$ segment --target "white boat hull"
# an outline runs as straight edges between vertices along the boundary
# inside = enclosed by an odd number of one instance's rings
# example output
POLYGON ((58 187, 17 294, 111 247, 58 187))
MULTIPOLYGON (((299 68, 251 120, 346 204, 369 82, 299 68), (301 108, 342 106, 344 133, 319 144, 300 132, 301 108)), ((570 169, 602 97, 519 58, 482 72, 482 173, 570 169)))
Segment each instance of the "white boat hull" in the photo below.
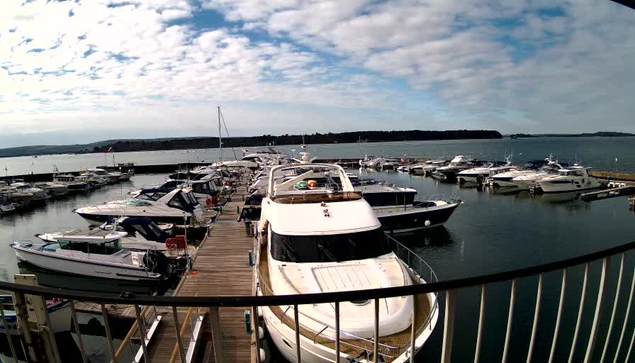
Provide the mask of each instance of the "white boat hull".
POLYGON ((161 278, 159 274, 150 273, 140 267, 111 264, 100 262, 82 261, 58 256, 54 256, 54 252, 48 253, 29 249, 13 245, 18 260, 29 263, 40 268, 71 274, 111 279, 137 281, 157 281, 161 278))
MULTIPOLYGON (((269 307, 261 307, 265 324, 272 340, 278 349, 289 362, 297 362, 296 349, 296 339, 295 330, 289 327, 276 316, 269 307)), ((336 361, 336 354, 335 350, 316 342, 300 334, 301 362, 310 363, 332 363, 336 361)), ((439 309, 437 308, 431 317, 430 323, 417 337, 415 341, 416 352, 423 346, 430 336, 437 322, 439 309)), ((349 361, 360 362, 373 362, 366 358, 354 357, 340 352, 340 361, 345 362, 349 361)), ((409 362, 410 358, 409 353, 405 352, 391 361, 396 363, 409 362)), ((434 306, 434 294, 427 294, 430 306, 434 306)), ((346 340, 342 339, 341 347, 345 347, 346 340)), ((293 309, 291 308, 288 313, 293 317, 293 309)), ((285 306, 282 310, 286 310, 285 306)))
POLYGON ((539 182, 538 185, 544 193, 562 193, 571 192, 586 191, 592 189, 596 189, 601 187, 601 184, 595 179, 587 179, 576 183, 561 183, 539 182))

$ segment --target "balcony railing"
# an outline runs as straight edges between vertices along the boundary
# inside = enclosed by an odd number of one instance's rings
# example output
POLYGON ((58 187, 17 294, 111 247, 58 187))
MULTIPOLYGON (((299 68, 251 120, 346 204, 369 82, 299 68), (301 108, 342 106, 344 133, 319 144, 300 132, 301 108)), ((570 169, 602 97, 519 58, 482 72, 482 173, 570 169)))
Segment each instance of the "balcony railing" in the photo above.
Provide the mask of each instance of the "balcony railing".
MULTIPOLYGON (((455 328, 455 317, 459 300, 459 293, 470 288, 480 288, 480 304, 473 362, 479 362, 482 356, 485 329, 488 286, 498 283, 509 283, 511 287, 508 311, 500 311, 496 319, 506 319, 506 331, 502 349, 502 362, 510 361, 511 340, 515 308, 518 304, 518 285, 521 279, 532 277, 538 278, 537 289, 531 300, 524 299, 521 304, 532 304, 534 308, 530 334, 526 336, 529 343, 524 360, 528 362, 535 358, 537 342, 541 341, 540 347, 548 347, 548 362, 556 361, 556 348, 566 341, 559 338, 568 319, 562 319, 565 309, 565 289, 570 282, 568 276, 572 268, 579 266, 584 268, 579 301, 575 301, 575 318, 568 327, 573 330, 573 340, 566 343, 569 363, 583 354, 582 362, 630 361, 635 337, 631 309, 635 284, 635 273, 626 273, 626 253, 635 248, 635 242, 568 259, 510 271, 446 281, 437 281, 433 278, 429 283, 381 289, 314 294, 288 295, 189 297, 131 296, 66 290, 37 286, 28 286, 0 281, 0 288, 14 293, 18 318, 23 324, 26 317, 25 295, 52 297, 105 304, 135 305, 136 319, 141 331, 140 336, 147 336, 146 328, 153 313, 148 314, 150 307, 173 315, 177 327, 176 331, 179 353, 173 357, 183 362, 189 361, 183 337, 187 337, 187 328, 179 331, 177 307, 191 308, 196 311, 210 311, 212 335, 218 337, 222 329, 218 319, 218 311, 229 307, 244 307, 252 309, 252 316, 257 320, 256 308, 264 306, 293 306, 297 329, 299 322, 298 305, 332 303, 336 306, 335 333, 335 346, 338 353, 344 344, 339 327, 339 303, 356 300, 372 300, 377 307, 380 299, 433 293, 445 295, 443 333, 441 351, 441 363, 451 362, 455 328), (549 273, 557 273, 560 281, 560 290, 557 310, 553 327, 547 334, 537 334, 539 326, 544 315, 541 309, 545 286, 545 276, 549 273), (590 266, 593 261, 601 261, 600 277, 595 290, 590 266), (611 280, 610 267, 612 262, 618 262, 617 279, 611 280), (585 303, 590 295, 596 295, 595 304, 590 311, 585 303), (590 318, 590 327, 583 323, 583 316, 590 318), (623 297, 622 290, 628 291, 628 295, 623 297)), ((104 313, 107 341, 112 360, 119 361, 108 322, 108 315, 104 313)), ((413 251, 400 249, 397 253, 404 262, 414 262, 413 251)), ((146 339, 139 339, 140 350, 146 362, 151 361, 147 354, 146 339)), ((379 339, 373 339, 373 349, 371 357, 381 357, 379 339)), ((85 360, 86 355, 79 328, 75 325, 79 348, 85 360)), ((297 361, 301 362, 300 335, 296 334, 295 348, 297 352, 297 361)), ((9 339, 12 351, 23 350, 9 339)), ((417 267, 415 262, 414 271, 418 273, 426 269, 422 266, 417 267)), ((202 314, 196 312, 194 320, 190 319, 194 325, 202 314)), ((379 326, 379 314, 375 314, 375 327, 379 326)), ((72 317, 76 323, 76 312, 72 308, 72 317)), ((415 331, 409 347, 414 347, 415 331)), ((409 361, 414 363, 414 354, 409 354, 409 361)), ((224 361, 221 355, 216 357, 218 363, 224 361)), ((217 346, 216 352, 222 352, 222 346, 217 346)), ((219 339, 214 339, 215 344, 222 344, 219 339)), ((0 304, 0 315, 5 315, 0 304)), ((27 355, 36 355, 27 351, 27 355)))

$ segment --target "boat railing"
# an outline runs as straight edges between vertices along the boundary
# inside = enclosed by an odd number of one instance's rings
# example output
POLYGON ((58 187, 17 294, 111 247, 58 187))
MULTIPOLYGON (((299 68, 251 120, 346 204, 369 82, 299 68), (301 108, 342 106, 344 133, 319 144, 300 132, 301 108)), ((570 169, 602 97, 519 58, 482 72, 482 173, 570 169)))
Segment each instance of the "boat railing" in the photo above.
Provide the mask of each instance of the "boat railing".
MULTIPOLYGON (((478 362, 484 360, 483 355, 487 349, 491 361, 493 355, 503 354, 495 359, 503 362, 541 360, 550 362, 559 361, 631 361, 635 339, 632 307, 635 285, 632 258, 635 242, 625 244, 575 257, 523 268, 477 276, 396 287, 355 291, 286 295, 234 296, 145 296, 129 294, 98 293, 0 282, 0 289, 12 292, 16 303, 19 326, 27 326, 24 308, 27 295, 91 302, 102 305, 106 338, 113 361, 125 361, 117 359, 108 316, 104 304, 133 306, 140 311, 141 306, 157 307, 157 311, 167 308, 167 316, 171 315, 183 322, 184 307, 207 312, 212 321, 211 328, 214 351, 221 351, 223 343, 220 338, 223 322, 218 319, 223 310, 240 307, 251 309, 254 324, 258 325, 258 308, 265 306, 289 306, 297 332, 301 331, 298 306, 309 304, 333 304, 335 308, 334 351, 341 352, 340 347, 347 347, 347 336, 340 333, 339 303, 360 300, 372 300, 377 308, 381 299, 406 296, 421 296, 432 293, 445 297, 443 305, 438 302, 439 322, 443 321, 440 343, 440 362, 447 363, 451 362, 455 330, 459 329, 464 340, 476 337, 471 360, 478 362), (509 291, 509 305, 487 310, 490 287, 496 284, 496 292, 501 285, 509 291), (457 327, 457 305, 478 305, 478 322, 474 318, 474 325, 464 321, 457 327), (497 335, 496 325, 501 325, 501 345, 483 345, 485 333, 497 335), (533 313, 526 322, 521 322, 514 310, 520 307, 533 313), (527 339, 512 345, 512 330, 515 336, 523 336, 527 339), (545 303, 546 299, 557 301, 557 308, 545 303), (527 290, 525 281, 532 281, 534 288, 527 290), (480 295, 470 293, 474 289, 480 290, 480 295), (484 324, 493 320, 498 324, 484 324)), ((386 351, 378 339, 373 339, 372 348, 362 360, 376 360, 386 351)), ((417 333, 412 331, 407 356, 411 363, 419 346, 415 344, 417 333)), ((414 251, 399 249, 398 254, 415 265, 414 270, 426 271, 424 267, 412 262, 414 251)), ((297 333, 295 341, 291 338, 288 343, 300 353, 302 344, 309 344, 297 333)), ((82 332, 76 328, 75 336, 81 352, 85 353, 82 342, 82 332)), ((379 336, 380 314, 374 313, 375 337, 379 336)), ((179 342, 179 352, 185 352, 183 342, 179 342)), ((215 361, 222 363, 224 358, 220 354, 215 361)), ((186 362, 186 356, 182 353, 180 362, 186 362)), ((151 362, 151 357, 144 355, 145 362, 151 362)), ((256 362, 260 363, 260 355, 255 354, 256 362)), ((140 312, 135 320, 142 321, 140 312)), ((73 308, 72 315, 75 322, 76 314, 73 308)), ((465 349, 465 340, 460 348, 465 349)), ((143 346, 147 340, 140 340, 143 346)), ((18 345, 14 350, 22 350, 18 345)))

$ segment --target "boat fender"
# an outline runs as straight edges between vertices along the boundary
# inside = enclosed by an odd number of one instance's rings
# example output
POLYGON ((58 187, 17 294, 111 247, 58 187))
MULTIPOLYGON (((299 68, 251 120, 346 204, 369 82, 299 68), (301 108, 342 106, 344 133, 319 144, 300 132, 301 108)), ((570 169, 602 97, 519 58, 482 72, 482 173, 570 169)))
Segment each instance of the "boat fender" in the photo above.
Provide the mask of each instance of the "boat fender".
POLYGON ((261 340, 263 340, 265 336, 264 334, 264 330, 263 328, 259 326, 258 329, 258 338, 261 340))
POLYGON ((426 220, 424 223, 425 227, 430 227, 431 223, 429 220, 426 220))
POLYGON ((264 349, 262 348, 261 347, 259 352, 260 356, 260 361, 262 362, 266 362, 266 353, 264 349))

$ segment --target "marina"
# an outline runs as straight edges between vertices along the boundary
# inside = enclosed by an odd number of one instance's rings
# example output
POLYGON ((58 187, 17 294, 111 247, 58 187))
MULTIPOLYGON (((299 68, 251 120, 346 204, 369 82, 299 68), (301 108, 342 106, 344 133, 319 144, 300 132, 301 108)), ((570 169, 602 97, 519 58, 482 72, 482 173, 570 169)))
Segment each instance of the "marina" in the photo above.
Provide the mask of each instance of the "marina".
MULTIPOLYGON (((167 362, 182 361, 251 362, 294 360, 293 333, 286 338, 292 348, 289 354, 283 352, 285 344, 270 335, 270 329, 264 324, 268 318, 252 305, 210 306, 203 304, 205 297, 239 299, 268 295, 261 289, 272 284, 255 284, 269 274, 258 267, 268 263, 259 247, 256 230, 262 197, 253 199, 264 186, 254 188, 253 171, 242 168, 240 173, 227 174, 219 180, 220 186, 231 179, 232 188, 194 198, 202 204, 204 216, 201 220, 207 228, 199 243, 187 249, 190 260, 185 275, 158 294, 143 283, 123 286, 120 282, 92 284, 90 291, 135 291, 128 299, 142 301, 146 296, 154 302, 125 304, 110 302, 103 307, 98 303, 77 299, 74 305, 76 313, 97 318, 104 324, 107 318, 121 340, 112 340, 113 355, 120 361, 137 361, 147 354, 149 361, 167 362), (171 307, 161 301, 170 297, 192 299, 200 303, 171 307), (142 345, 139 333, 146 336, 146 344, 142 345)), ((632 193, 630 181, 612 178, 600 179, 605 189, 590 192, 537 194, 526 188, 509 193, 508 188, 491 188, 475 175, 474 181, 439 180, 391 166, 389 170, 358 169, 358 165, 345 171, 351 177, 352 187, 368 201, 387 232, 404 244, 393 251, 408 264, 415 263, 416 276, 430 275, 420 268, 428 265, 435 269, 442 282, 492 272, 492 266, 483 265, 480 258, 497 262, 494 271, 504 271, 566 258, 572 254, 567 249, 548 247, 544 244, 511 246, 506 241, 504 224, 516 222, 503 214, 510 209, 525 215, 539 217, 543 226, 549 219, 559 229, 579 230, 572 237, 587 244, 575 247, 582 253, 595 251, 597 246, 587 243, 607 235, 596 229, 579 227, 618 207, 620 198, 632 193), (416 212, 419 227, 413 229, 384 224, 382 215, 400 218, 416 212), (437 223, 436 217, 424 215, 442 207, 447 202, 452 211, 437 223), (519 260, 516 254, 520 246, 533 252, 519 260), (487 233, 473 234, 476 228, 487 233), (563 213, 570 216, 565 219, 557 217, 563 213)), ((95 198, 104 202, 152 193, 154 185, 163 185, 161 194, 166 196, 175 185, 165 181, 166 174, 135 174, 131 180, 104 186, 89 193, 52 199, 46 204, 0 218, 2 224, 15 223, 16 218, 31 218, 51 209, 74 216, 69 227, 56 225, 40 230, 55 238, 64 235, 51 233, 87 225, 74 211, 79 209, 76 200, 90 199, 81 205, 95 205, 95 198)), ((423 345, 416 338, 417 359, 439 359, 437 347, 445 347, 441 339, 446 336, 448 297, 439 293, 437 322, 423 345)), ((295 327, 293 308, 271 308, 270 312, 278 317, 289 330, 300 329, 300 340, 309 339, 334 345, 335 335, 314 327, 295 327)), ((305 175, 302 180, 286 174, 286 183, 309 197, 321 187, 341 188, 341 181, 318 175, 305 175)), ((410 333, 408 327, 397 340, 380 340, 378 351, 384 361, 392 361, 400 350, 408 362, 410 333)), ((373 362, 373 333, 371 328, 367 343, 344 343, 340 352, 373 362), (356 352, 351 346, 366 347, 356 352)), ((15 272, 35 273, 42 286, 61 287, 63 277, 26 266, 15 272)), ((470 357, 468 346, 475 344, 463 332, 455 331, 454 359, 470 357)), ((532 243, 538 234, 527 226, 513 224, 514 231, 524 230, 525 235, 513 238, 518 243, 532 243)), ((553 317, 551 298, 558 289, 543 290, 545 309, 541 318, 553 317)), ((620 225, 632 217, 622 203, 622 211, 602 223, 620 225)), ((503 309, 508 292, 488 302, 488 309, 503 309)), ((406 166, 424 163, 425 158, 396 160, 388 158, 388 162, 406 166)), ((512 357, 523 350, 523 340, 509 341, 512 357)), ((474 305, 459 303, 456 315, 469 314, 474 305)), ((478 297, 465 290, 460 301, 478 302, 478 297)), ((499 165, 486 164, 474 170, 488 174, 499 165)), ((582 277, 577 269, 572 269, 569 283, 580 282, 582 277)), ((505 327, 493 323, 487 327, 499 335, 505 333, 505 327)), ((356 164, 354 159, 328 160, 348 167, 356 164)), ((434 303, 416 313, 418 319, 433 311, 434 303)), ((515 304, 521 316, 531 316, 525 305, 515 304)), ((98 361, 106 361, 110 353, 102 347, 98 361)), ((522 324, 508 329, 508 334, 519 334, 522 324)), ((92 338, 87 331, 86 340, 109 339, 107 334, 92 338)), ((482 359, 493 358, 494 350, 485 350, 482 359)), ((545 286, 553 286, 554 278, 544 279, 545 286)), ((346 336, 346 323, 342 319, 342 336, 346 336)), ((572 334, 571 328, 563 328, 562 334, 572 334)), ((518 302, 528 292, 518 292, 518 302)), ((96 235, 110 236, 107 230, 96 235)), ((370 299, 370 316, 374 305, 370 299)), ((91 238, 74 232, 80 238, 91 238)), ((75 283, 73 290, 83 285, 75 283)), ((493 292, 501 288, 492 285, 493 292)), ((186 217, 181 224, 190 223, 186 217)), ((613 240, 619 242, 618 232, 613 240)), ((332 330, 336 323, 328 323, 332 330)), ((485 340, 484 347, 492 346, 485 340)))

